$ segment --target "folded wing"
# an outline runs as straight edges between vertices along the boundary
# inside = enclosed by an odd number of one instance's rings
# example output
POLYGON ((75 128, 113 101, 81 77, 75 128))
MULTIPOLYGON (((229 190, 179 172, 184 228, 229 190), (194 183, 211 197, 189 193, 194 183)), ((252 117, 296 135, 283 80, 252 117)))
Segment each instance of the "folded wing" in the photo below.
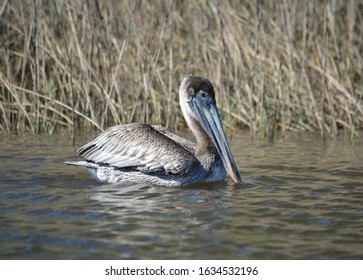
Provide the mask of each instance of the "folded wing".
POLYGON ((119 168, 135 168, 140 171, 147 172, 164 172, 174 174, 183 174, 188 173, 191 169, 196 168, 199 163, 194 155, 195 147, 194 143, 174 134, 169 130, 160 126, 153 126, 146 124, 129 124, 112 127, 103 132, 94 140, 80 148, 77 153, 81 156, 90 161, 100 164, 105 164, 119 168))

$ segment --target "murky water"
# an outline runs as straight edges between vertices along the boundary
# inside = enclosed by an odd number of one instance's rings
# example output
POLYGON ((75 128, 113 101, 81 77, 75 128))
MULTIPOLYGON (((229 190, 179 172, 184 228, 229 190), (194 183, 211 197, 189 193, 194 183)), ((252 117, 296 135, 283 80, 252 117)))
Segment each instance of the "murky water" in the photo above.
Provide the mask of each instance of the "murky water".
MULTIPOLYGON (((213 184, 179 188, 172 188, 142 185, 106 185, 96 182, 84 169, 63 165, 64 160, 74 159, 71 145, 68 137, 30 137, 0 136, 0 258, 5 259, 323 259, 363 259, 363 140, 359 138, 353 147, 345 139, 331 140, 324 144, 314 135, 290 135, 284 140, 271 145, 259 141, 251 142, 246 131, 242 137, 231 139, 232 150, 244 181, 241 185, 233 185, 231 179, 213 184)), ((77 139, 80 146, 87 140, 77 139)))

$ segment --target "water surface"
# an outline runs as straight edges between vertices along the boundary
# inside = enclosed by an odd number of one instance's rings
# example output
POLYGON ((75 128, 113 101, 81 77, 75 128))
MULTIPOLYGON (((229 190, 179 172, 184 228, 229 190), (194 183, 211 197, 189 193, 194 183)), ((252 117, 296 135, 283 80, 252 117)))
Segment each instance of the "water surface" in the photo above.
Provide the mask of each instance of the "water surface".
MULTIPOLYGON (((318 136, 307 134, 297 135, 293 133, 271 145, 263 141, 251 141, 247 131, 240 136, 233 138, 230 143, 243 180, 242 184, 236 185, 230 180, 181 188, 173 188, 143 185, 109 185, 94 181, 84 169, 65 165, 64 161, 74 159, 72 146, 68 136, 48 137, 0 136, 0 259, 363 259, 363 140, 359 138, 353 146, 343 137, 322 143, 318 136)), ((76 139, 80 145, 91 139, 89 135, 76 139)))

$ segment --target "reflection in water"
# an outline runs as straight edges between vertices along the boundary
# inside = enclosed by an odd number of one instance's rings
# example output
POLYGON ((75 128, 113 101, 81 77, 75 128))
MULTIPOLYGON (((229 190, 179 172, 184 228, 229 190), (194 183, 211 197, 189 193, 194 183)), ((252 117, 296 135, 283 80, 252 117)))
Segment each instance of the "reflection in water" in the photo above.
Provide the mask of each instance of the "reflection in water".
POLYGON ((0 258, 43 259, 83 259, 94 258, 121 259, 249 259, 253 258, 270 259, 361 259, 363 236, 363 152, 361 139, 352 147, 342 139, 323 144, 311 134, 302 136, 290 135, 285 141, 270 145, 259 142, 251 142, 248 137, 234 138, 231 145, 238 166, 244 180, 242 184, 235 185, 228 179, 222 182, 195 185, 182 188, 172 188, 142 185, 105 185, 92 179, 86 171, 64 165, 63 161, 72 159, 72 150, 67 139, 17 138, 9 136, 2 139, 0 157, 0 258))

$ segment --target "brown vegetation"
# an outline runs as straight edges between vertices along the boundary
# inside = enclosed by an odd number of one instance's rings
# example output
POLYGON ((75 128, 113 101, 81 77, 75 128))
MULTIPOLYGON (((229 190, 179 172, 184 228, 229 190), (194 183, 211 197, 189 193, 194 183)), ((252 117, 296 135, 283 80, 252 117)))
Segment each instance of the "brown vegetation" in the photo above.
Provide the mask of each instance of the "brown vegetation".
POLYGON ((137 122, 159 123, 176 129, 183 124, 178 104, 178 86, 183 76, 190 73, 205 76, 213 82, 217 93, 217 101, 225 126, 232 130, 248 127, 252 134, 260 133, 271 138, 275 131, 299 130, 320 131, 321 135, 336 135, 341 128, 347 129, 353 137, 363 125, 363 30, 362 1, 251 1, 102 1, 96 0, 80 1, 44 0, 8 1, 4 0, 0 9, 0 131, 14 131, 51 132, 60 127, 96 128, 100 129, 120 123, 137 122))

